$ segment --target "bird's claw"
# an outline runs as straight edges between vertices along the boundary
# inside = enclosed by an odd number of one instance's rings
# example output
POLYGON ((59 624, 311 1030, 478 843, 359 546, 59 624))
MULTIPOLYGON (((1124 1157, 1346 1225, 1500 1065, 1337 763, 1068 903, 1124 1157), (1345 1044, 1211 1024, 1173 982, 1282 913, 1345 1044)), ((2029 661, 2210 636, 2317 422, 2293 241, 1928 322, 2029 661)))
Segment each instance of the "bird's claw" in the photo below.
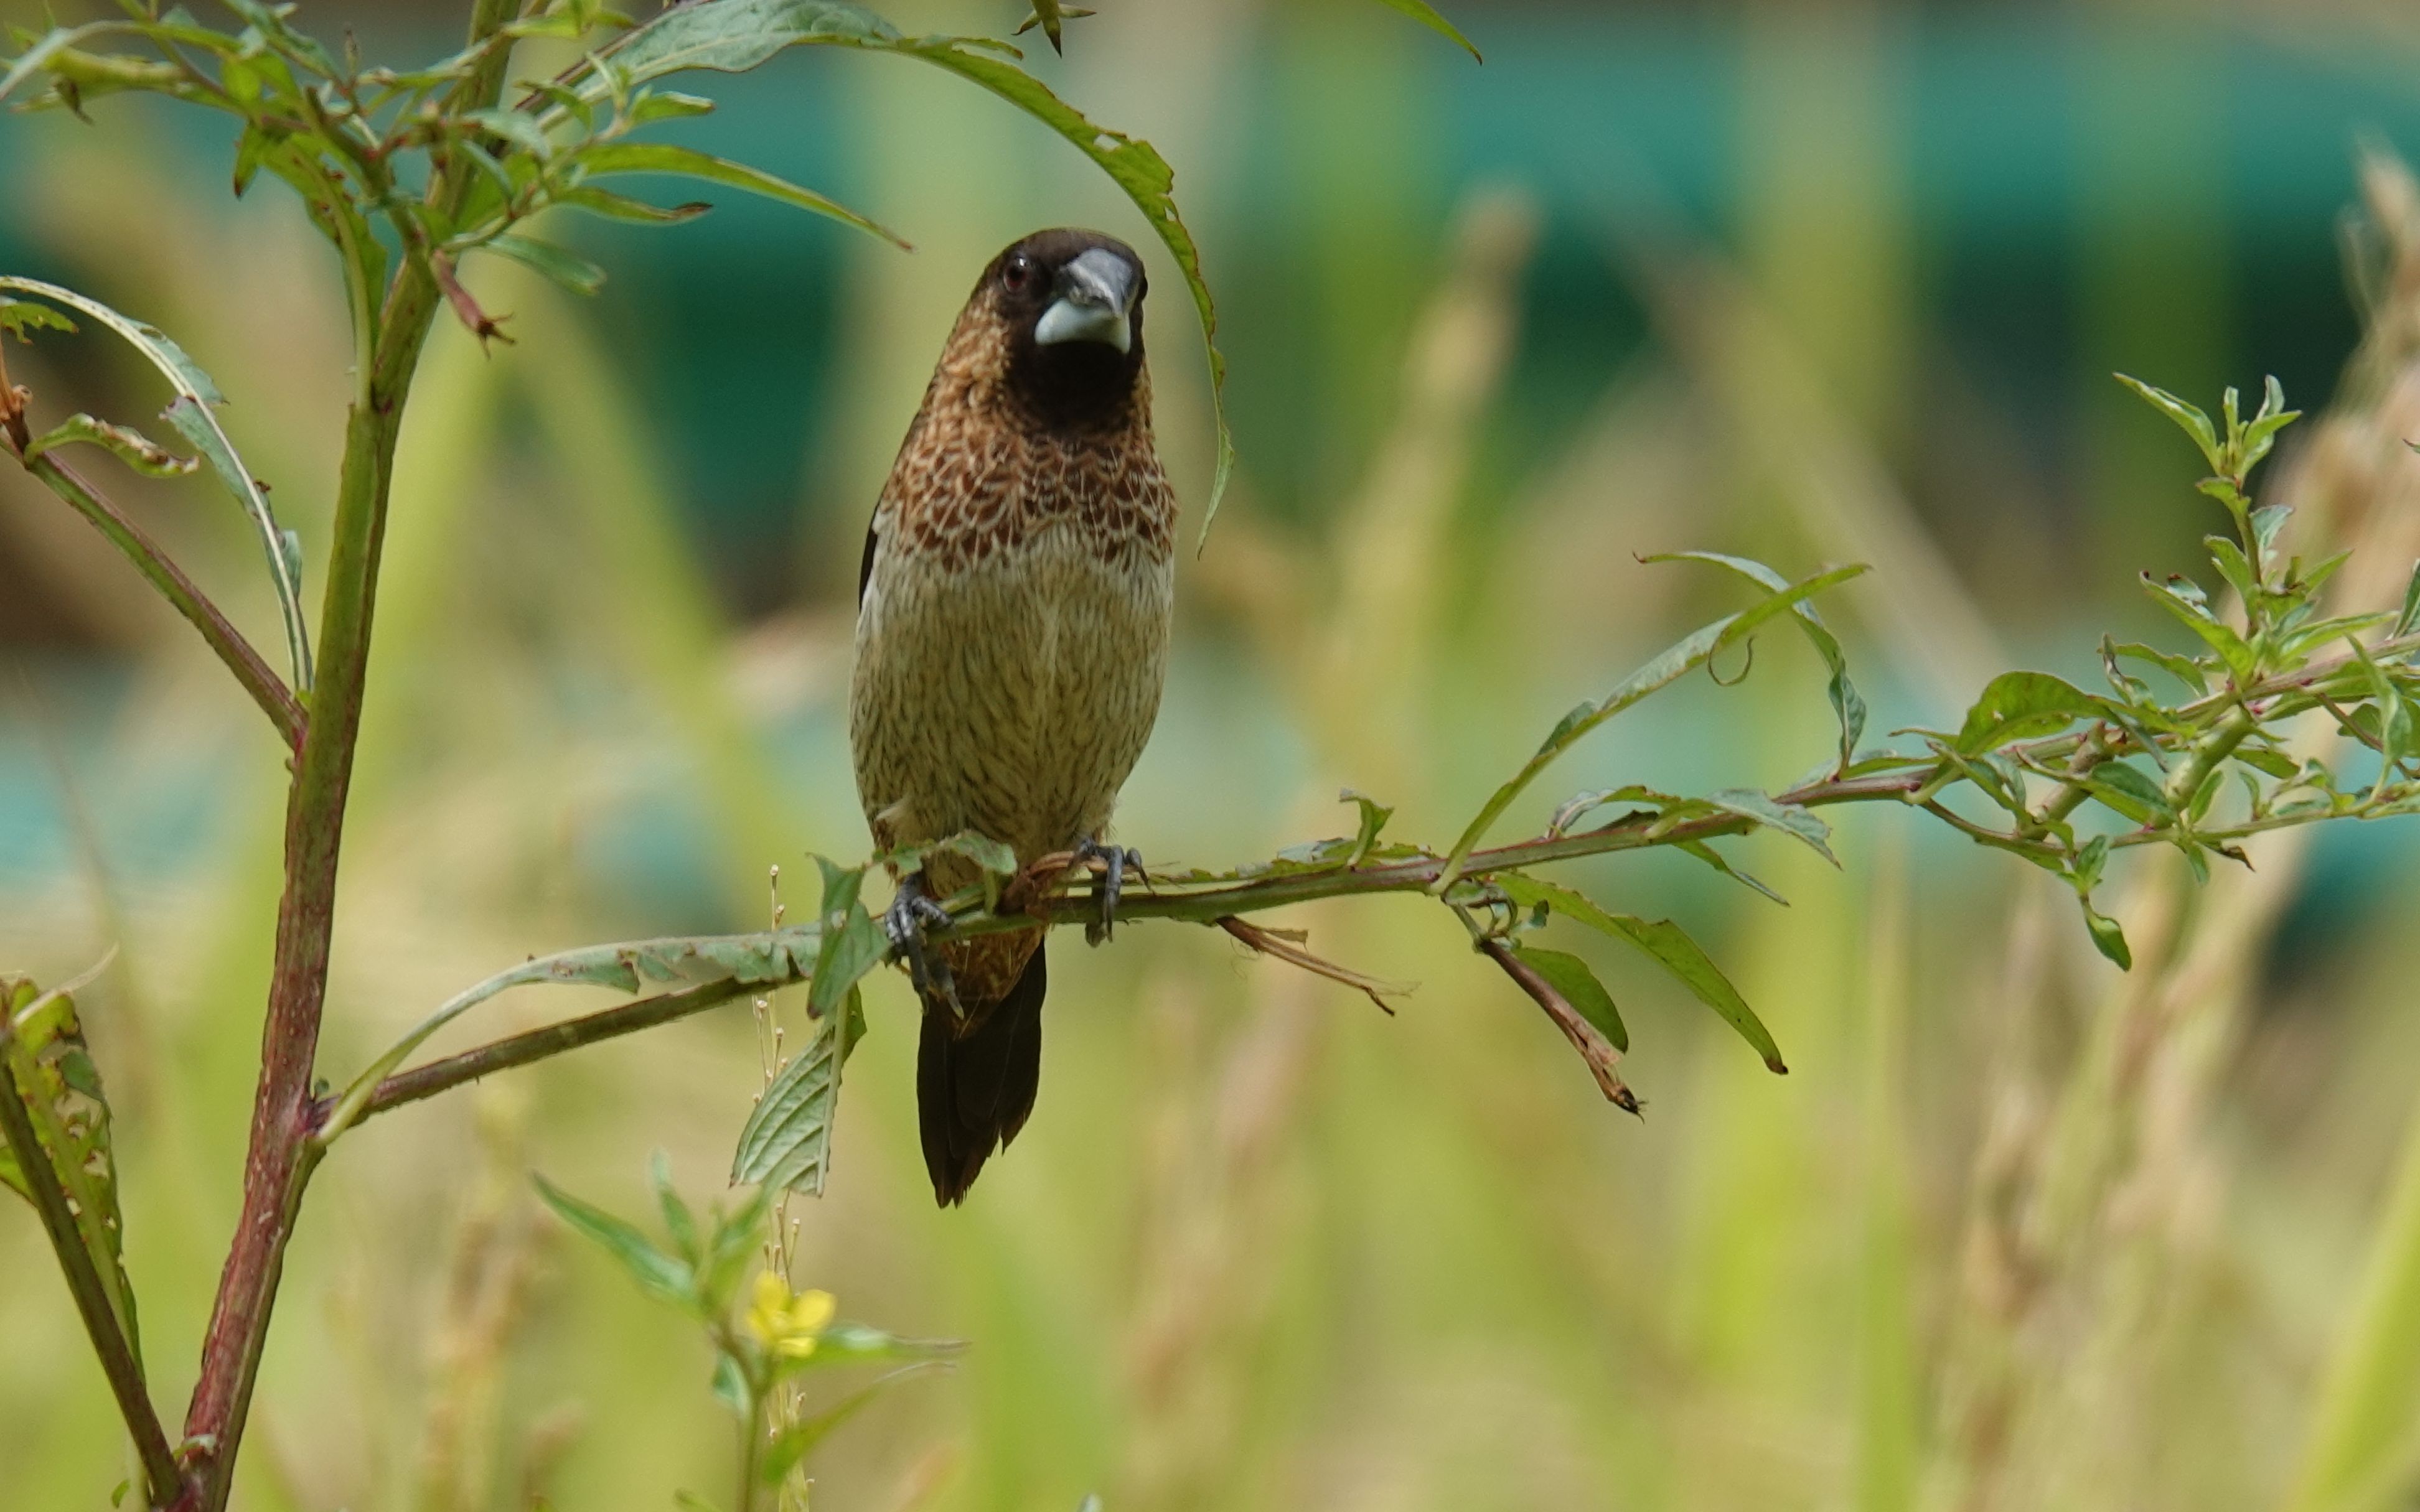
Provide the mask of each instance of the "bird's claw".
POLYGON ((883 919, 884 932, 897 956, 908 964, 912 983, 920 998, 946 1002, 954 1013, 961 1013, 953 975, 946 961, 931 948, 931 935, 947 933, 954 923, 949 913, 926 894, 920 872, 902 878, 883 919))
POLYGON ((1109 845, 1088 839, 1078 843, 1073 852, 1078 863, 1101 862, 1104 872, 1095 884, 1094 894, 1099 900, 1099 918, 1086 922, 1085 933, 1088 945, 1099 945, 1111 938, 1116 910, 1128 869, 1140 875, 1144 867, 1140 851, 1109 845))

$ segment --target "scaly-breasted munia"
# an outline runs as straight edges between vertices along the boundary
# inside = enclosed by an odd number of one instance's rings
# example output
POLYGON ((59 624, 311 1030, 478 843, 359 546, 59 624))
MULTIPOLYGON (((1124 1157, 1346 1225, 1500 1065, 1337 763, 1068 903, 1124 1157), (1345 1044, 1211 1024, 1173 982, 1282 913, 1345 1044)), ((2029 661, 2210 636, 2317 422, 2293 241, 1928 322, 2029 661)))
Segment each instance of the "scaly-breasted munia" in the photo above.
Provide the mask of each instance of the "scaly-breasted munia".
MULTIPOLYGON (((1164 681, 1171 609, 1175 499, 1155 451, 1142 331, 1144 270, 1131 248, 1097 232, 1043 230, 1004 250, 986 269, 958 317, 875 510, 862 565, 849 726, 859 793, 877 846, 887 851, 974 831, 1011 847, 1020 866, 1069 850, 1107 861, 1109 894, 1130 856, 1100 844, 1118 793, 1151 733, 1164 681)), ((1036 1094, 1046 968, 1040 931, 1016 931, 926 944, 922 932, 939 913, 930 902, 982 880, 971 861, 938 852, 901 882, 887 925, 911 964, 923 1011, 917 1069, 923 1150, 939 1202, 959 1202, 992 1151, 1015 1138, 1036 1094)))

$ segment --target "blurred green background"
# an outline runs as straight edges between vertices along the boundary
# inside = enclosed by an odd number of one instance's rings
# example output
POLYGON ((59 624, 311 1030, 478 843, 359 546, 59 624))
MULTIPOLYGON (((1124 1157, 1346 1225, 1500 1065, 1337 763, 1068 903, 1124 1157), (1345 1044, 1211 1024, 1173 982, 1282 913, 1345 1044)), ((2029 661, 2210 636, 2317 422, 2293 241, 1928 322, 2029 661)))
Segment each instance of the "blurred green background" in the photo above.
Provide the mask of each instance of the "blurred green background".
MULTIPOLYGON (((2148 963, 2122 981, 2041 879, 1894 810, 1841 817, 1842 875, 1769 839, 1739 847, 1788 910, 1661 856, 1577 868, 1596 896, 1683 919, 1729 966, 1790 1055, 1784 1081, 1662 982, 1604 959, 1631 1023, 1643 1124, 1609 1110, 1553 1031, 1435 912, 1403 900, 1305 912, 1322 952, 1420 987, 1394 1018, 1202 931, 1136 926, 1103 951, 1058 938, 1040 1112, 960 1212, 934 1213, 914 1145, 910 995, 886 975, 849 1079, 830 1195, 797 1207, 801 1277, 882 1327, 970 1341, 964 1365, 878 1401, 818 1461, 819 1509, 1217 1509, 2411 1507, 2420 1482, 2420 1183, 2398 1172, 2420 1042, 2410 829, 2274 838, 2257 872, 2196 890, 2147 867, 2128 916, 2148 963)), ((2006 665, 2092 677, 2100 633, 2166 640, 2133 576, 2190 570, 2215 512, 2193 496, 2190 449, 2106 377, 2119 367, 2200 401, 2273 372, 2309 410, 2272 486, 2400 582, 2420 509, 2411 334, 2381 317, 2370 364, 2344 380, 2368 306, 2406 316, 2399 224, 2348 238, 2363 146, 2420 154, 2420 26, 2387 4, 1449 4, 1486 64, 1362 0, 1105 0, 1040 74, 1170 158, 1219 299, 1241 470, 1205 551, 1182 563, 1176 669, 1119 827, 1153 862, 1225 865, 1350 825, 1342 785, 1401 804, 1395 835, 1442 842, 1562 710, 1723 606, 1714 584, 1634 555, 1705 546, 1777 563, 1874 562, 1838 607, 1881 728, 1948 722, 2006 665)), ((558 224, 613 278, 584 304, 495 264, 469 276, 518 345, 439 332, 406 428, 322 1066, 339 1079, 450 991, 526 955, 604 938, 756 925, 773 865, 806 906, 810 853, 863 854, 842 721, 863 519, 950 321, 984 259, 1035 225, 1078 222, 1148 239, 1125 201, 1060 141, 938 71, 840 54, 709 81, 724 109, 690 132, 899 226, 915 255, 752 202, 672 231, 558 224)), ((322 1171, 288 1271, 240 1496, 246 1508, 654 1508, 725 1479, 732 1438, 688 1330, 532 1211, 525 1171, 635 1213, 652 1149, 700 1196, 718 1188, 762 1067, 739 1006, 380 1119, 322 1171)), ((56 980, 119 949, 85 1001, 119 1117, 132 1272, 159 1398, 182 1401, 233 1214, 277 889, 279 758, 256 716, 101 540, 15 471, 0 476, 0 965, 56 980)), ((226 422, 318 562, 347 386, 334 269, 276 183, 227 196, 231 143, 216 120, 110 99, 90 114, 0 118, 0 268, 71 284, 174 332, 234 398, 226 422)), ((30 1214, 0 1210, 0 1507, 93 1507, 124 1474, 115 1417, 30 1214)), ((1782 786, 1825 754, 1822 671, 1799 645, 1766 644, 1745 687, 1683 687, 1583 748, 1562 785, 1782 786)), ((124 483, 123 494, 264 644, 274 617, 243 522, 203 486, 124 483)), ((1197 523, 1210 467, 1208 383, 1180 281, 1155 252, 1151 334, 1163 449, 1197 523)), ((140 418, 160 402, 120 349, 51 335, 9 362, 41 406, 140 418)), ((458 7, 305 4, 303 20, 399 64, 452 49, 458 7)), ((1018 0, 899 1, 904 27, 1005 32, 1018 0)), ((595 998, 520 995, 445 1041, 535 1024, 595 998)))

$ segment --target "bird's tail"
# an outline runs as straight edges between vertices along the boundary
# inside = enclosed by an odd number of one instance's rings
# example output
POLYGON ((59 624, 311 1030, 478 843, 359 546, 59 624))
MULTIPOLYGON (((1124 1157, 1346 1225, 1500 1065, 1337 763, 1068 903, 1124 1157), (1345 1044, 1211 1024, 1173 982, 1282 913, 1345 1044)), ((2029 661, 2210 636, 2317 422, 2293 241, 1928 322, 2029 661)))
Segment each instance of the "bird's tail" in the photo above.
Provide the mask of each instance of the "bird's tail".
POLYGON ((923 1150, 939 1205, 946 1207, 960 1202, 995 1149, 1005 1149, 1022 1128, 1033 1106, 1038 1086, 1041 1031, 1040 1015, 1047 986, 1045 951, 1037 942, 1007 994, 985 1011, 970 1003, 967 1020, 960 1021, 947 1003, 924 1004, 919 1050, 917 1086, 923 1150))

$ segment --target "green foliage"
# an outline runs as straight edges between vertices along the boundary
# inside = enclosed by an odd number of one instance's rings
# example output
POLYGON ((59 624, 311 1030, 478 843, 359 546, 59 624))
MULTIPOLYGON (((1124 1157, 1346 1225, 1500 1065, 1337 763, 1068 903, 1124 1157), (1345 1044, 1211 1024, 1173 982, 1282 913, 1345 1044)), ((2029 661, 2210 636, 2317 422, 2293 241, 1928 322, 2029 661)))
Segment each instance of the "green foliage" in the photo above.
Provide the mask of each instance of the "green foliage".
MULTIPOLYGON (((226 400, 205 370, 164 332, 77 292, 29 278, 0 275, 0 288, 36 297, 34 301, 12 301, 4 310, 18 313, 9 327, 20 334, 29 322, 73 332, 73 322, 36 300, 74 309, 125 339, 169 381, 176 394, 163 415, 209 462, 214 474, 245 512, 260 537, 284 625, 297 691, 307 691, 311 683, 311 651, 302 600, 298 537, 279 526, 264 487, 245 466, 214 413, 226 400)), ((138 470, 155 474, 192 470, 131 429, 81 416, 43 437, 29 455, 72 440, 88 440, 107 446, 138 470), (82 421, 93 428, 93 434, 63 434, 82 421)))
POLYGON ((123 1268, 123 1227, 113 1144, 111 1111, 71 995, 88 976, 46 992, 23 978, 0 976, 0 1073, 6 1073, 0 1096, 13 1096, 24 1107, 47 1169, 27 1169, 8 1145, 0 1144, 0 1183, 39 1207, 35 1182, 48 1181, 66 1196, 78 1242, 105 1288, 120 1327, 140 1358, 134 1296, 123 1268))
MULTIPOLYGON (((646 1294, 699 1322, 713 1352, 712 1390, 740 1418, 742 1436, 737 1507, 742 1512, 763 1505, 802 1459, 876 1395, 905 1377, 944 1363, 962 1348, 954 1341, 908 1339, 861 1324, 835 1320, 830 1295, 818 1291, 796 1292, 777 1271, 761 1270, 743 1297, 750 1260, 764 1248, 773 1187, 758 1185, 728 1211, 718 1203, 700 1215, 680 1197, 671 1180, 669 1162, 659 1152, 649 1172, 669 1242, 660 1245, 634 1225, 532 1176, 540 1197, 567 1226, 603 1248, 646 1294), (814 1413, 781 1421, 775 1413, 798 1378, 836 1366, 908 1362, 814 1413)), ((693 1493, 683 1492, 682 1504, 710 1505, 693 1493)))
POLYGON ((814 1031, 806 1047, 775 1075, 747 1119, 735 1154, 731 1180, 821 1196, 829 1170, 830 1146, 843 1070, 865 1030, 861 995, 852 984, 841 1012, 828 1012, 815 1021, 814 1031))

